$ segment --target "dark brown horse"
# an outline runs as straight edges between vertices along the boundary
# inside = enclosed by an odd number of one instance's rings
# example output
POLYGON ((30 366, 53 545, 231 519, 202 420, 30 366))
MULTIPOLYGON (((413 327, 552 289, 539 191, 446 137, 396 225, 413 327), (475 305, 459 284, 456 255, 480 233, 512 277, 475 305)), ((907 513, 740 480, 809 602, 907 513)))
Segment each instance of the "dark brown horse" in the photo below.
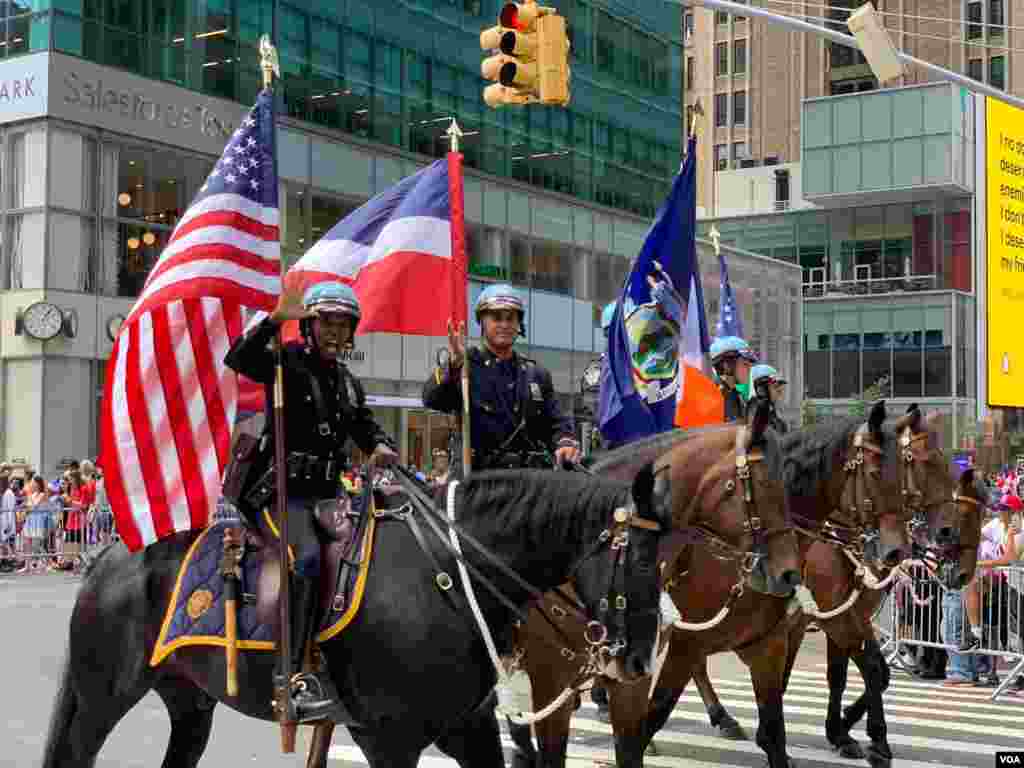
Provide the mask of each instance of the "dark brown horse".
MULTIPOLYGON (((885 582, 889 569, 876 569, 874 580, 858 578, 855 561, 845 553, 851 548, 844 532, 853 529, 848 519, 834 520, 830 532, 808 529, 804 532, 809 545, 803 579, 825 618, 815 619, 827 637, 827 672, 829 699, 826 720, 826 737, 843 758, 865 759, 876 768, 890 766, 892 755, 888 743, 882 695, 889 685, 889 670, 875 638, 871 620, 887 593, 870 587, 885 582), (851 658, 857 665, 865 682, 865 692, 843 713, 841 704, 851 658), (866 753, 850 735, 850 729, 867 713, 867 732, 871 742, 866 753)), ((915 406, 898 424, 900 517, 909 524, 916 546, 930 548, 938 555, 940 576, 948 588, 960 588, 974 576, 984 492, 976 486, 973 471, 965 472, 954 486, 949 466, 939 447, 939 438, 932 419, 924 419, 915 406)), ((741 727, 722 706, 709 679, 705 657, 700 659, 692 672, 712 723, 730 738, 745 737, 741 727)), ((786 666, 787 682, 795 657, 812 616, 804 614, 791 630, 788 642, 792 650, 786 666)))
MULTIPOLYGON (((786 497, 781 480, 783 456, 774 433, 762 433, 771 411, 758 409, 748 439, 738 427, 721 427, 690 434, 656 465, 670 467, 673 503, 692 510, 687 521, 676 520, 676 528, 691 526, 687 574, 675 569, 667 587, 687 619, 706 620, 726 612, 714 632, 687 634, 671 644, 663 676, 672 675, 689 647, 700 649, 696 639, 712 635, 729 648, 756 642, 760 636, 773 632, 786 617, 784 598, 764 598, 764 594, 790 595, 799 582, 799 554, 787 513, 786 497), (760 611, 762 603, 774 609, 760 611)), ((534 705, 543 708, 576 679, 574 665, 559 656, 550 631, 533 615, 517 638, 524 665, 531 678, 534 705)), ((645 725, 651 681, 647 678, 632 686, 608 682, 618 764, 624 766, 640 765, 645 744, 645 725)), ((579 703, 571 701, 535 725, 542 766, 564 766, 572 707, 579 703)), ((781 708, 781 663, 785 658, 785 646, 766 646, 751 656, 755 686, 765 702, 765 713, 781 708)), ((514 737, 520 748, 519 763, 536 756, 530 743, 514 730, 514 737)), ((583 626, 566 616, 563 622, 566 633, 582 645, 583 626)), ((784 644, 787 633, 777 632, 784 644)))

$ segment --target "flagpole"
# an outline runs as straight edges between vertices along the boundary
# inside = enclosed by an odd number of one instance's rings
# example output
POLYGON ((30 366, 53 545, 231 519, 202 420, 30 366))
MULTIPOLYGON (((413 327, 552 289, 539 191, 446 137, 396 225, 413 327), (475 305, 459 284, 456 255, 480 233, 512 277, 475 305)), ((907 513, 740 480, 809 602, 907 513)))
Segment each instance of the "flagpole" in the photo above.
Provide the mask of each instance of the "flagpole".
MULTIPOLYGON (((460 378, 462 401, 461 427, 462 473, 463 480, 469 476, 471 469, 471 438, 468 344, 468 328, 463 324, 461 339, 464 352, 464 358, 462 362, 460 378)), ((464 135, 453 116, 451 124, 446 132, 450 141, 450 154, 459 155, 459 139, 464 135)), ((465 274, 457 273, 454 280, 466 280, 465 274)), ((453 292, 456 297, 460 294, 453 285, 453 292)), ((456 225, 453 220, 453 233, 456 225)), ((458 254, 453 253, 453 259, 458 254)))
MULTIPOLYGON (((288 545, 289 533, 287 506, 285 444, 283 351, 283 323, 275 339, 275 373, 273 394, 274 456, 274 472, 276 480, 276 495, 275 502, 278 520, 279 596, 280 627, 278 641, 279 671, 274 680, 274 709, 281 728, 281 744, 283 754, 295 753, 297 723, 290 693, 290 682, 294 673, 292 669, 289 549, 288 545)), ((273 90, 274 75, 280 73, 276 49, 267 34, 260 38, 260 52, 263 90, 273 90)), ((285 266, 283 258, 280 262, 282 290, 285 273, 285 266)), ((276 145, 272 156, 276 171, 277 156, 276 145)), ((276 119, 273 128, 276 134, 276 119)))

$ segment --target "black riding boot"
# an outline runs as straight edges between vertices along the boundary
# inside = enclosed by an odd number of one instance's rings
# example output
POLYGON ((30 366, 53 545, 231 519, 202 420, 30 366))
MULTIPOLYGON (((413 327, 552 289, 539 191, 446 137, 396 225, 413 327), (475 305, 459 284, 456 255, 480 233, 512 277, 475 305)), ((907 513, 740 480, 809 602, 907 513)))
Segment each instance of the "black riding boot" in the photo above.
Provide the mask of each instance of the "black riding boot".
POLYGON ((307 644, 311 642, 314 630, 315 614, 318 602, 318 585, 314 580, 295 575, 292 580, 291 605, 291 646, 294 675, 291 692, 297 723, 325 719, 333 719, 340 706, 337 693, 329 675, 323 672, 301 672, 307 644))

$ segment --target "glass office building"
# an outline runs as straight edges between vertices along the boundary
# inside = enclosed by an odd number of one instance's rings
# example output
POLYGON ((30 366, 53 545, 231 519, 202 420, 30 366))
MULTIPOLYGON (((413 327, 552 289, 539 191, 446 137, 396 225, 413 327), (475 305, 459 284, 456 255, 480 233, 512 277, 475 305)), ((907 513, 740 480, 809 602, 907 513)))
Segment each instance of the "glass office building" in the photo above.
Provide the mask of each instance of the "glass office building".
MULTIPOLYGON (((194 0, 38 0, 0 3, 0 456, 25 459, 49 472, 64 457, 96 453, 98 406, 113 337, 182 214, 254 97, 259 83, 257 41, 264 32, 276 31, 283 70, 278 144, 283 254, 292 262, 352 209, 444 153, 449 118, 456 116, 465 134, 465 204, 472 301, 487 281, 507 280, 521 287, 530 302, 523 352, 550 368, 564 409, 575 410, 582 371, 603 349, 597 320, 604 303, 614 298, 680 163, 678 12, 666 4, 635 12, 621 3, 559 2, 569 20, 573 43, 573 99, 569 108, 483 108, 478 32, 496 20, 498 2, 194 0), (32 338, 19 322, 24 309, 40 299, 57 304, 67 320, 61 334, 47 342, 32 338)), ((419 392, 444 339, 374 334, 360 336, 351 366, 364 382, 378 419, 400 440, 404 460, 424 466, 452 429, 448 417, 422 409, 419 392)), ((798 269, 751 255, 749 274, 736 282, 742 288, 789 280, 772 307, 749 322, 785 323, 793 355, 799 355, 798 269)), ((708 302, 717 298, 717 262, 706 244, 702 254, 708 302)))

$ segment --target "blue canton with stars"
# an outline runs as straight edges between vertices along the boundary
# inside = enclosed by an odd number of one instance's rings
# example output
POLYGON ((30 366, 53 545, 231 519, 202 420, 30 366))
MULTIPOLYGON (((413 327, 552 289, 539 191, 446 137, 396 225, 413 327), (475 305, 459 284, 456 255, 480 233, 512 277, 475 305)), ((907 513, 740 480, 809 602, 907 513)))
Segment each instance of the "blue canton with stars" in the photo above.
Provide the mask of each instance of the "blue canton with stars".
POLYGON ((227 194, 237 194, 265 207, 278 207, 278 189, 275 157, 274 98, 272 92, 265 90, 260 93, 256 103, 234 133, 217 163, 196 196, 193 205, 212 195, 227 194))
POLYGON ((735 336, 743 339, 743 332, 742 319, 736 303, 734 294, 731 285, 724 255, 719 254, 720 268, 720 296, 719 319, 716 325, 716 334, 719 338, 727 336, 735 336))

